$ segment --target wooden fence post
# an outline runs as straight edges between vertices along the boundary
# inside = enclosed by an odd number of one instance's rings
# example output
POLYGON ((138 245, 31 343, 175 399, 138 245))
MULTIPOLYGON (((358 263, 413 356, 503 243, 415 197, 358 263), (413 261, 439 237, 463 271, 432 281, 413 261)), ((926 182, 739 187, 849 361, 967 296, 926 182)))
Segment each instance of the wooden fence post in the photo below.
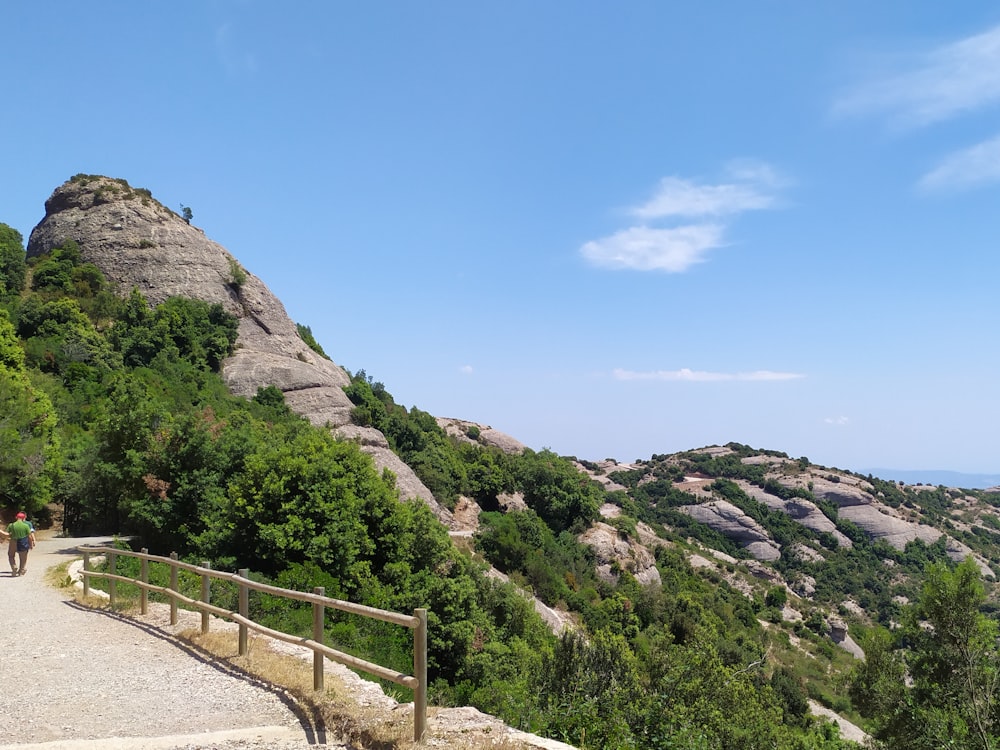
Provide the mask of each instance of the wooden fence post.
MULTIPOLYGON (((249 609, 249 589, 245 584, 239 583, 238 613, 243 617, 248 619, 249 609)), ((248 629, 247 625, 241 622, 239 625, 239 656, 246 656, 248 651, 248 629)), ((238 574, 240 578, 247 579, 249 573, 248 569, 239 569, 238 574)))
MULTIPOLYGON (((176 625, 178 621, 178 606, 176 597, 170 596, 170 625, 176 625)), ((172 592, 178 592, 178 568, 174 565, 170 565, 170 582, 169 587, 172 592)), ((178 561, 178 556, 176 552, 171 552, 169 556, 170 560, 174 562, 178 561)))
POLYGON ((85 548, 83 551, 83 568, 84 572, 83 579, 83 595, 85 598, 89 596, 89 582, 90 576, 86 574, 90 571, 90 553, 85 548))
MULTIPOLYGON (((324 630, 325 606, 321 603, 313 602, 313 640, 319 643, 325 643, 324 630)), ((313 665, 314 691, 322 691, 324 687, 324 656, 321 652, 313 650, 313 665)), ((325 587, 314 587, 313 593, 319 596, 325 596, 325 587)))
MULTIPOLYGON (((203 572, 201 584, 201 601, 207 605, 210 600, 210 576, 203 572)), ((206 610, 201 611, 201 633, 206 635, 209 631, 209 617, 210 613, 206 610)), ((210 570, 211 566, 210 561, 202 561, 201 567, 210 570)))
MULTIPOLYGON (((149 569, 148 559, 142 557, 140 565, 141 570, 140 577, 143 584, 148 584, 149 569)), ((141 587, 140 596, 141 614, 146 615, 148 612, 148 592, 145 587, 141 587)), ((148 548, 142 548, 140 552, 144 555, 148 554, 148 548)))
MULTIPOLYGON (((113 579, 109 579, 108 583, 109 597, 109 603, 112 608, 114 608, 116 597, 116 581, 113 579)), ((114 550, 108 553, 109 572, 111 575, 115 575, 116 569, 116 556, 114 550)))
POLYGON ((414 609, 414 615, 418 620, 418 624, 414 631, 414 677, 418 680, 418 685, 414 692, 414 740, 420 742, 426 727, 427 693, 427 610, 423 608, 414 609))

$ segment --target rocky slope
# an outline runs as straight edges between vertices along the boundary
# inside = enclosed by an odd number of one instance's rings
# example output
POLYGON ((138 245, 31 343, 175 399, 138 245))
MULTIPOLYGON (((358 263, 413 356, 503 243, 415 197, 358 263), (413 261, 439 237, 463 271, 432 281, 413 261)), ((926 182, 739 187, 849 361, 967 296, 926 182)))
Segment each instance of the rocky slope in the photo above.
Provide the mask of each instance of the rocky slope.
MULTIPOLYGON (((876 616, 858 603, 870 587, 880 588, 870 569, 849 570, 842 574, 866 577, 855 581, 855 594, 840 591, 840 598, 831 601, 828 585, 824 601, 817 600, 817 580, 831 575, 826 564, 863 542, 876 554, 891 588, 906 584, 906 575, 886 550, 893 549, 905 557, 912 541, 926 549, 936 543, 944 554, 956 561, 972 556, 987 580, 995 579, 1000 562, 1000 512, 996 507, 1000 499, 988 491, 969 491, 939 487, 896 485, 790 458, 733 444, 699 449, 630 464, 580 464, 580 468, 609 489, 629 496, 633 504, 660 507, 666 502, 679 516, 688 516, 732 543, 742 554, 738 558, 695 538, 687 538, 687 558, 693 568, 707 571, 749 598, 762 597, 777 585, 787 590, 788 602, 782 605, 780 619, 786 626, 804 622, 807 614, 832 642, 858 659, 865 656, 850 634, 850 621, 869 625, 876 616), (784 547, 777 536, 789 537, 761 507, 809 530, 784 547), (933 500, 924 508, 921 496, 934 494, 933 500)), ((627 540, 605 538, 602 544, 592 543, 602 535, 593 529, 580 538, 592 545, 597 559, 639 576, 634 561, 639 559, 628 542, 653 547, 648 529, 627 540)), ((603 515, 613 517, 616 513, 606 506, 603 515)), ((663 528, 676 538, 677 529, 663 528)), ((657 544, 668 543, 654 535, 657 544)))
MULTIPOLYGON (((970 555, 975 557, 985 577, 996 576, 987 560, 960 540, 921 520, 918 512, 904 507, 892 507, 870 482, 850 473, 818 466, 802 466, 788 457, 761 454, 740 457, 740 464, 764 468, 761 481, 811 496, 815 501, 799 496, 781 497, 754 483, 738 478, 731 480, 745 495, 772 510, 780 512, 810 530, 828 534, 834 538, 838 547, 849 548, 854 544, 816 503, 826 503, 834 507, 838 517, 856 526, 872 541, 883 541, 898 550, 903 550, 909 542, 917 540, 929 545, 944 537, 945 548, 952 559, 959 561, 970 555)), ((695 519, 737 543, 758 560, 773 562, 781 557, 781 546, 764 527, 745 512, 720 496, 714 485, 717 476, 695 474, 678 479, 673 487, 693 496, 691 504, 679 506, 678 510, 695 519)), ((638 484, 652 480, 657 473, 656 463, 644 465, 604 466, 593 472, 595 479, 607 485, 613 481, 605 475, 626 470, 648 474, 638 484)), ((716 458, 736 455, 736 450, 726 446, 711 446, 686 453, 690 456, 706 455, 716 458)), ((980 505, 974 496, 956 501, 956 520, 967 513, 966 507, 980 505)), ((666 463, 683 461, 679 455, 664 458, 666 463)), ((910 493, 938 488, 909 487, 910 493)), ((812 553, 822 558, 822 550, 814 549, 812 553)), ((988 507, 987 513, 997 514, 988 507)))
POLYGON ((351 403, 342 389, 350 380, 344 369, 314 352, 302 340, 282 304, 256 275, 244 268, 232 254, 157 201, 147 191, 130 187, 126 181, 104 177, 79 175, 57 188, 46 202, 44 218, 31 232, 26 251, 30 259, 72 239, 79 245, 83 261, 95 264, 123 295, 137 288, 153 306, 172 296, 183 296, 221 305, 240 320, 236 350, 223 364, 222 375, 232 393, 252 398, 260 387, 273 385, 281 389, 290 408, 319 426, 326 426, 339 435, 357 440, 380 468, 387 468, 395 474, 402 497, 422 499, 446 523, 450 516, 408 466, 391 451, 384 436, 376 430, 350 424, 351 403))

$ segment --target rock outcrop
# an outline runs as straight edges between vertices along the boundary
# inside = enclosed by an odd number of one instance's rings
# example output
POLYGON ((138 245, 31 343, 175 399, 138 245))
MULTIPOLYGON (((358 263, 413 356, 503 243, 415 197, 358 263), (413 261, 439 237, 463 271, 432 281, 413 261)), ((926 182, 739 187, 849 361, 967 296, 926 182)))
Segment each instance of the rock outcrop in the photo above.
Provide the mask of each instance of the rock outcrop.
POLYGON ((818 532, 830 533, 837 539, 839 546, 846 548, 852 547, 852 541, 838 530, 833 522, 813 503, 803 498, 795 497, 786 500, 770 493, 759 487, 745 480, 736 480, 736 483, 745 494, 772 509, 784 513, 805 527, 818 532))
POLYGON ((951 537, 946 537, 945 544, 946 553, 950 559, 956 562, 964 561, 967 557, 972 557, 978 566, 983 577, 992 579, 996 577, 988 561, 974 551, 964 543, 951 537))
POLYGON ((661 577, 655 563, 655 558, 648 548, 635 540, 620 533, 617 529, 603 522, 597 522, 579 537, 580 542, 588 546, 593 550, 595 558, 595 566, 598 576, 609 583, 616 583, 620 577, 618 571, 625 571, 632 575, 640 584, 661 584, 661 577))
POLYGON ((409 467, 392 452, 382 433, 350 424, 351 403, 342 389, 351 381, 344 369, 310 349, 302 340, 282 304, 260 279, 242 266, 230 252, 151 197, 148 191, 131 188, 126 181, 100 177, 78 176, 58 187, 45 203, 46 215, 31 233, 27 248, 28 257, 40 255, 70 239, 78 243, 83 261, 95 264, 123 295, 137 288, 153 306, 177 295, 220 304, 240 321, 235 352, 223 363, 221 375, 232 393, 249 398, 262 386, 274 385, 284 392, 287 405, 316 425, 328 427, 341 437, 357 440, 380 469, 389 469, 396 475, 401 497, 423 499, 444 522, 449 516, 409 467))
POLYGON ((780 557, 780 546, 772 540, 762 526, 736 506, 726 500, 714 500, 700 504, 681 506, 678 510, 740 544, 757 560, 774 561, 780 557))
POLYGON ((831 640, 836 644, 859 660, 865 660, 865 654, 862 648, 854 641, 849 632, 846 622, 841 618, 837 616, 830 616, 827 621, 830 631, 831 640))
POLYGON ((489 426, 468 421, 451 418, 439 417, 435 421, 448 435, 470 444, 478 444, 497 448, 507 454, 519 454, 524 452, 525 446, 514 438, 489 426))
POLYGON ((839 516, 859 526, 871 539, 882 540, 901 551, 908 542, 919 539, 929 544, 937 540, 943 533, 930 526, 905 520, 897 515, 894 509, 878 501, 871 493, 871 486, 864 482, 835 481, 811 474, 804 474, 791 477, 774 476, 777 481, 788 487, 810 487, 815 498, 837 505, 839 516))

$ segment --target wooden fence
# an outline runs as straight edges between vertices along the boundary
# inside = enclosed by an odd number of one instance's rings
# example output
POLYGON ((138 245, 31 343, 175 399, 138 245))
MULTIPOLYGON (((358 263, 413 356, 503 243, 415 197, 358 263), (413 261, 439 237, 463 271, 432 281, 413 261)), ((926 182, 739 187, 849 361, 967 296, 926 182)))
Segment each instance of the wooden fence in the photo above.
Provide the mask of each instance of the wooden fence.
POLYGON ((407 615, 326 597, 324 587, 317 587, 311 594, 257 583, 248 579, 248 569, 242 569, 236 574, 212 570, 208 562, 198 566, 179 561, 175 552, 168 557, 150 555, 146 549, 136 552, 106 547, 83 546, 78 548, 84 560, 82 572, 84 595, 89 595, 90 578, 107 579, 110 602, 113 606, 116 598, 116 583, 120 581, 139 586, 141 613, 147 614, 149 591, 170 597, 170 623, 176 625, 178 602, 183 603, 201 612, 201 633, 209 632, 209 614, 235 621, 239 626, 239 654, 244 657, 248 652, 248 629, 288 643, 306 647, 313 651, 313 676, 314 690, 321 691, 324 685, 324 657, 411 689, 414 694, 414 739, 419 742, 426 727, 427 689, 427 609, 420 608, 407 615), (324 631, 325 611, 327 607, 411 628, 414 632, 413 657, 413 675, 406 675, 325 646, 324 631), (249 619, 249 594, 251 590, 275 596, 311 603, 313 608, 313 638, 301 637, 270 629, 249 619), (229 611, 210 603, 211 583, 212 578, 230 581, 238 586, 238 611, 229 611), (178 570, 186 570, 201 577, 201 598, 197 600, 186 597, 178 591, 178 570), (116 573, 116 559, 119 555, 141 560, 139 580, 116 573), (169 565, 169 587, 149 583, 149 562, 169 565), (105 555, 108 563, 106 572, 91 570, 91 555, 105 555))

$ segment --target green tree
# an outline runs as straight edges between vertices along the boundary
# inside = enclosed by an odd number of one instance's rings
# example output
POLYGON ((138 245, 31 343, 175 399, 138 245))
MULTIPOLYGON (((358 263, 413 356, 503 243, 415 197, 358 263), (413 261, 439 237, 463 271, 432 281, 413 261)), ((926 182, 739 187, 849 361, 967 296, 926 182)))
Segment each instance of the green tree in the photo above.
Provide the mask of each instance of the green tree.
POLYGON ((520 481, 526 504, 531 508, 557 533, 578 525, 583 528, 597 518, 599 509, 603 500, 603 489, 575 468, 571 462, 548 450, 535 453, 527 450, 518 463, 516 472, 520 481))
POLYGON ((764 659, 758 657, 747 663, 732 665, 724 664, 712 642, 710 629, 699 627, 685 645, 674 644, 667 633, 653 637, 646 659, 651 681, 643 734, 646 740, 642 747, 668 748, 683 747, 752 750, 786 747, 781 707, 778 699, 762 677, 764 659))
POLYGON ((309 348, 321 356, 326 359, 330 359, 321 346, 316 340, 309 326, 297 323, 296 326, 300 337, 309 348))
POLYGON ((23 353, 18 345, 14 330, 5 312, 0 309, 0 497, 4 498, 5 504, 32 511, 38 510, 52 499, 53 488, 61 469, 60 444, 57 431, 57 415, 47 394, 32 385, 24 368, 23 353))
POLYGON ((184 360, 196 366, 217 371, 223 359, 231 353, 237 337, 238 321, 219 304, 210 304, 200 300, 178 297, 170 297, 151 311, 145 298, 134 288, 123 304, 119 320, 111 331, 111 337, 123 357, 125 364, 131 366, 148 366, 156 357, 165 357, 169 360, 184 360))
POLYGON ((80 376, 81 371, 92 367, 102 372, 121 367, 121 357, 114 351, 106 338, 98 332, 88 316, 82 311, 77 300, 69 297, 45 300, 38 296, 31 296, 21 304, 18 314, 18 333, 23 338, 28 365, 36 367, 42 371, 59 374, 68 380, 80 376))
POLYGON ((0 223, 0 294, 6 295, 15 294, 23 289, 25 282, 27 265, 22 236, 19 232, 6 224, 0 223))
POLYGON ((787 602, 787 592, 784 586, 777 585, 770 588, 765 595, 765 606, 772 607, 779 609, 783 608, 787 602))
POLYGON ((377 472, 368 456, 351 443, 335 441, 331 436, 302 424, 258 433, 249 453, 242 460, 243 469, 230 481, 225 502, 201 541, 215 556, 255 560, 255 568, 270 575, 290 563, 315 563, 335 577, 351 583, 352 590, 370 571, 367 560, 375 551, 374 541, 368 536, 365 521, 372 504, 382 508, 395 501, 394 486, 377 472))
POLYGON ((850 693, 855 705, 873 721, 875 737, 887 748, 907 747, 922 750, 950 747, 972 750, 995 750, 1000 744, 1000 653, 997 622, 980 612, 986 599, 979 569, 971 558, 951 569, 946 563, 931 564, 918 602, 905 612, 904 626, 895 637, 881 630, 863 642, 868 659, 852 673, 850 693))
POLYGON ((544 659, 539 677, 539 691, 542 697, 549 733, 581 747, 594 748, 627 748, 638 747, 634 730, 642 705, 640 698, 642 691, 639 665, 631 648, 622 636, 600 631, 587 639, 576 633, 565 632, 551 655, 544 659))

